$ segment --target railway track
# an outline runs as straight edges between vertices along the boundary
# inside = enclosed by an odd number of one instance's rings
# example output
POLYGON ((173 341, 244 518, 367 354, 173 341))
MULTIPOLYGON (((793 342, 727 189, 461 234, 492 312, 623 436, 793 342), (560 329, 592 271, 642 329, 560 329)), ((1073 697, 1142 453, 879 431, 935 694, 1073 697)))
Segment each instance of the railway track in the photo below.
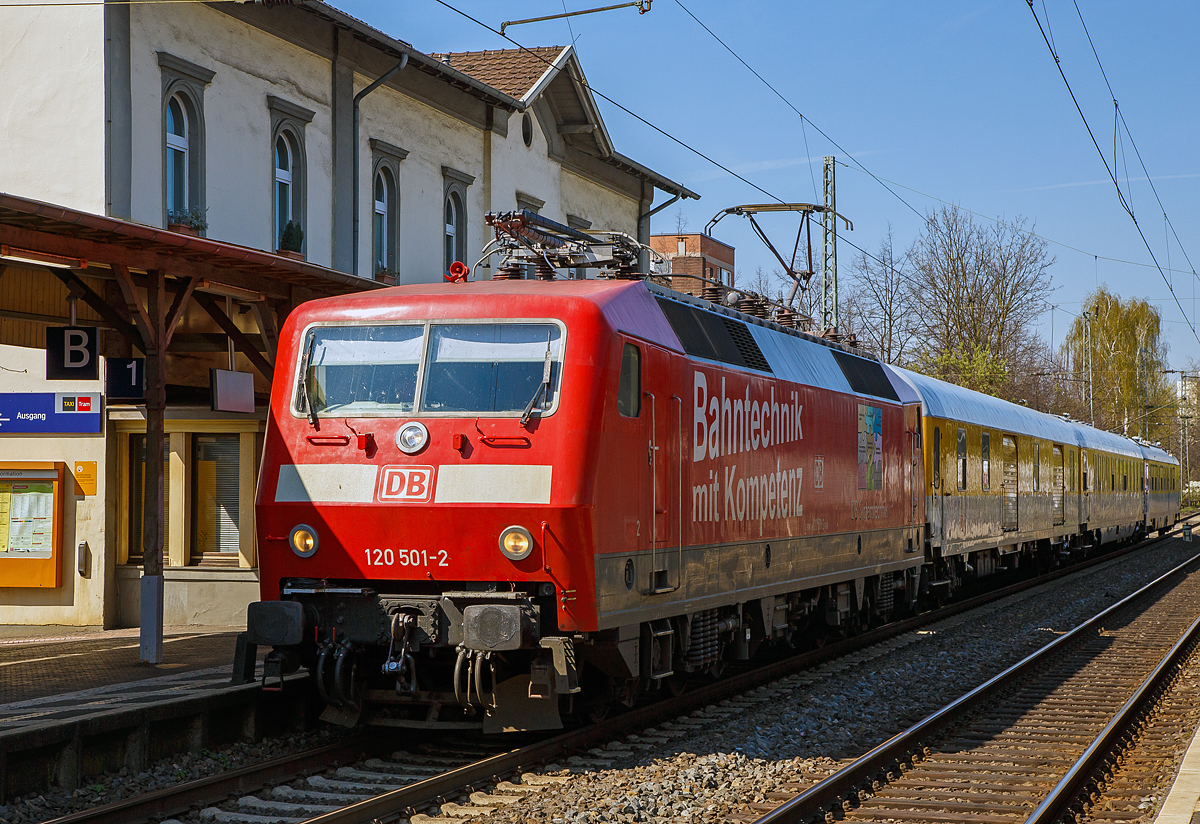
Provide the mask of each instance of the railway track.
POLYGON ((1135 820, 1145 815, 1144 794, 1136 796, 1136 781, 1144 779, 1153 760, 1162 760, 1164 739, 1172 735, 1160 724, 1139 762, 1125 764, 1128 779, 1113 780, 1114 769, 1148 724, 1148 714, 1200 642, 1200 557, 1196 556, 837 772, 809 787, 784 787, 767 802, 751 806, 731 820, 771 824, 825 821, 831 816, 853 822, 916 822, 979 821, 991 824, 1051 824, 1099 803, 1103 820, 1135 820))
POLYGON ((569 780, 546 767, 584 771, 618 766, 638 752, 734 716, 762 702, 774 700, 782 693, 768 685, 789 675, 865 649, 902 634, 1156 543, 1152 540, 1092 560, 868 632, 818 650, 789 657, 588 726, 509 749, 514 739, 451 739, 432 737, 423 747, 398 752, 386 746, 386 733, 352 740, 318 754, 307 752, 57 819, 54 824, 95 824, 113 822, 132 824, 200 810, 200 820, 225 824, 310 821, 321 824, 356 824, 360 822, 412 820, 414 824, 467 821, 569 780), (286 786, 297 777, 304 778, 303 787, 286 786))

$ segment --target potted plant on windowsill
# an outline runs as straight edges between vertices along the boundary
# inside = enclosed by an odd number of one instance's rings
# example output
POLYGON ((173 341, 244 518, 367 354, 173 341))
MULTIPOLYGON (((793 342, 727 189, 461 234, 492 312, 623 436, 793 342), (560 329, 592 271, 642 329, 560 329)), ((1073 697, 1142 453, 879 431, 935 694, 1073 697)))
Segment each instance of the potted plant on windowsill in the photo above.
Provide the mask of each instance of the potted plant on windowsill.
POLYGON ((388 269, 385 267, 378 267, 375 273, 375 279, 385 285, 392 286, 396 285, 398 278, 398 271, 388 269))
POLYGON ((177 211, 168 211, 167 222, 167 229, 173 232, 196 237, 208 227, 204 211, 195 205, 185 210, 177 211))
POLYGON ((304 233, 302 228, 297 221, 292 220, 287 223, 279 239, 279 243, 276 254, 298 260, 303 260, 303 241, 304 233))

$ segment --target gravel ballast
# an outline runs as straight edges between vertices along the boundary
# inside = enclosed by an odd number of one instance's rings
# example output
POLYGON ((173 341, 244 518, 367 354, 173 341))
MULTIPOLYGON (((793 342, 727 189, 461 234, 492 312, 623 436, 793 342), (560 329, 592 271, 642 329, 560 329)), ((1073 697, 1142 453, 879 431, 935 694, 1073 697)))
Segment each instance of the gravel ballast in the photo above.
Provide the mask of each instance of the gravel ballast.
POLYGON ((1174 540, 945 620, 780 681, 723 706, 712 707, 670 726, 687 734, 657 743, 650 731, 625 742, 631 749, 609 748, 602 755, 615 759, 610 769, 570 768, 570 781, 479 817, 489 824, 524 821, 563 824, 611 822, 721 822, 747 804, 768 802, 768 794, 810 784, 858 757, 1195 554, 1194 546, 1174 540))
MULTIPOLYGON (((1172 541, 944 620, 724 702, 550 766, 515 786, 511 782, 493 791, 519 796, 464 817, 471 796, 449 799, 457 821, 579 823, 622 822, 722 822, 748 804, 773 802, 770 795, 813 783, 1007 667, 1194 554, 1193 545, 1172 541)), ((77 791, 56 790, 0 804, 0 824, 36 822, 328 743, 348 734, 342 728, 322 728, 312 732, 161 760, 145 772, 131 774, 127 770, 92 778, 77 791)), ((397 736, 396 747, 411 750, 417 744, 397 736)))

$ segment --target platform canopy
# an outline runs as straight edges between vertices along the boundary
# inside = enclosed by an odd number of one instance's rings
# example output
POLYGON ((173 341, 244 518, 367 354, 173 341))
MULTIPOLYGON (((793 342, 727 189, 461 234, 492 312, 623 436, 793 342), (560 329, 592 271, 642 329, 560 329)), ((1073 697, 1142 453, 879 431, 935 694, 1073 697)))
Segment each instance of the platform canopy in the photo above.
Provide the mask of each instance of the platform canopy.
MULTIPOLYGON (((9 264, 48 271, 104 320, 103 324, 146 355, 147 455, 162 454, 166 397, 166 354, 171 338, 192 303, 208 314, 232 344, 268 381, 272 377, 279 325, 294 306, 308 299, 379 288, 382 284, 300 260, 226 242, 197 237, 0 193, 0 278, 9 264), (237 326, 223 307, 227 297, 251 306, 266 349, 265 353, 237 326), (79 275, 107 281, 102 295, 79 275)), ((162 562, 164 510, 163 464, 147 460, 145 473, 141 642, 141 660, 156 664, 162 661, 162 562)))

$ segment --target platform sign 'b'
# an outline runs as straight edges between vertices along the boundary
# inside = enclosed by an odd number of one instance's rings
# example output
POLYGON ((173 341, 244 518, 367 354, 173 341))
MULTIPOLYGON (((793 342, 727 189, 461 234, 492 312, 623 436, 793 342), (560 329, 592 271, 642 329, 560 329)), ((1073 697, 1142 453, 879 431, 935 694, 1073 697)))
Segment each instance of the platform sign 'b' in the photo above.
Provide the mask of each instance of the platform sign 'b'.
POLYGON ((98 335, 98 327, 67 326, 69 327, 47 327, 46 332, 46 380, 97 380, 99 376, 98 335))

